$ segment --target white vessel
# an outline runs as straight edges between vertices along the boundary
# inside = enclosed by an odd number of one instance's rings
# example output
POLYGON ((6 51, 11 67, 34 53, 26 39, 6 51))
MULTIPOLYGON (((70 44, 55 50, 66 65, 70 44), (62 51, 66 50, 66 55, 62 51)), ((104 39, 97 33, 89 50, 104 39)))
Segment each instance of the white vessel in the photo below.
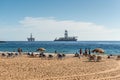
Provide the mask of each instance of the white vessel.
POLYGON ((61 37, 57 39, 57 38, 53 41, 77 41, 77 37, 76 36, 70 37, 68 36, 68 32, 69 31, 65 30, 64 37, 61 37))

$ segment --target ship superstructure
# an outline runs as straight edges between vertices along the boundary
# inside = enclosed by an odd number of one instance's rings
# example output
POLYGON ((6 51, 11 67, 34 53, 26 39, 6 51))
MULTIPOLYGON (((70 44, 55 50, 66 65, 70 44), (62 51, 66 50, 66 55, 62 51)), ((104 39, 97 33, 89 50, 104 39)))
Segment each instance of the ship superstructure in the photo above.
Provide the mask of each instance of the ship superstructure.
POLYGON ((35 38, 32 37, 32 33, 31 33, 29 38, 26 39, 29 41, 35 41, 35 38))

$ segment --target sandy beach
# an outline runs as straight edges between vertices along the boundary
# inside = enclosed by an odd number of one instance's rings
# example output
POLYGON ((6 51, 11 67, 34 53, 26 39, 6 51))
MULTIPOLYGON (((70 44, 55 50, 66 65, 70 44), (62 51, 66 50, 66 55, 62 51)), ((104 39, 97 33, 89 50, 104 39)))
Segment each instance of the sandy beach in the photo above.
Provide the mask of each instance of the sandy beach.
POLYGON ((93 62, 95 61, 89 62, 88 59, 85 57, 81 57, 80 59, 75 57, 72 56, 74 55, 66 55, 68 56, 60 60, 55 57, 51 59, 45 58, 47 59, 42 59, 38 57, 29 57, 26 55, 20 55, 22 56, 13 57, 15 58, 11 57, 7 58, 8 57, 0 57, 0 80, 119 80, 120 78, 120 61, 115 58, 110 59, 106 59, 108 58, 104 56, 100 62, 93 62))

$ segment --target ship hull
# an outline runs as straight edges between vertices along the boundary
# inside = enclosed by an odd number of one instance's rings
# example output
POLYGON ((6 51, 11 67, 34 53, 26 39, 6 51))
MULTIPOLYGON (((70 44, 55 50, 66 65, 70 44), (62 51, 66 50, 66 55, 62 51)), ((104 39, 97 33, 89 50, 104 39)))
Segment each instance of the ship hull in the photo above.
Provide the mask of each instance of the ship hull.
POLYGON ((59 40, 53 40, 56 41, 78 41, 76 39, 74 40, 61 40, 57 39, 59 40))

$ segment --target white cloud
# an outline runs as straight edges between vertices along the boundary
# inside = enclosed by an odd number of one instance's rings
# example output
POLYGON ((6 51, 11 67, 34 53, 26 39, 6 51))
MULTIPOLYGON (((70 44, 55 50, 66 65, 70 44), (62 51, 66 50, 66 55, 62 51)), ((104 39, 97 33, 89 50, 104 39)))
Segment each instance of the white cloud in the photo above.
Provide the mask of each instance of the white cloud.
MULTIPOLYGON (((12 34, 9 36, 14 36, 11 38, 15 38, 12 40, 26 40, 26 37, 28 37, 30 33, 34 33, 33 34, 36 38, 36 39, 40 41, 41 40, 45 40, 50 41, 48 40, 53 40, 57 37, 65 36, 64 35, 64 30, 67 29, 69 33, 69 36, 78 36, 78 40, 120 40, 118 33, 119 35, 120 33, 119 31, 120 29, 109 29, 104 26, 95 24, 95 23, 88 22, 84 22, 68 20, 57 20, 54 18, 45 18, 37 17, 39 18, 29 17, 25 17, 24 19, 20 21, 20 23, 19 27, 12 29, 5 29, 5 31, 1 33, 5 34, 6 31, 6 34, 12 34)), ((7 37, 7 38, 4 39, 9 39, 9 40, 11 39, 7 37)))

